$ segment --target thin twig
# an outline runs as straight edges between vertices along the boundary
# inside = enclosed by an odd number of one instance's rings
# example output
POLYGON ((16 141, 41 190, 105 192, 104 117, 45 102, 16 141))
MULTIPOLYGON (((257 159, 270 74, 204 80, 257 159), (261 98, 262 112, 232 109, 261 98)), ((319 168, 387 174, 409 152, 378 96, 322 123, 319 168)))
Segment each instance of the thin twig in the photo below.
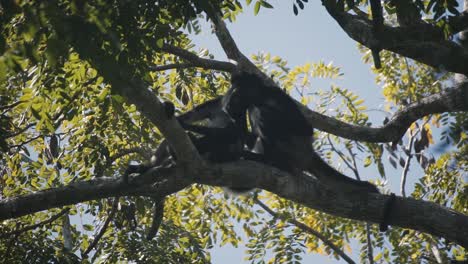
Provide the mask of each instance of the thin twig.
MULTIPOLYGON (((404 197, 406 197, 405 187, 406 183, 407 176, 409 169, 411 160, 414 154, 408 153, 405 162, 403 170, 401 177, 400 188, 401 195, 404 197)), ((407 149, 410 150, 413 148, 413 144, 415 135, 413 135, 411 129, 409 131, 409 141, 407 149)))
POLYGON ((120 150, 119 152, 113 155, 109 158, 109 160, 106 165, 110 165, 111 164, 116 160, 130 154, 137 153, 141 154, 143 156, 147 156, 146 152, 144 148, 136 147, 132 147, 134 148, 124 149, 120 150))
POLYGON ((356 155, 356 154, 352 152, 353 151, 349 148, 347 148, 348 152, 350 155, 352 159, 354 171, 356 179, 360 181, 361 180, 359 172, 357 165, 356 158, 355 159, 356 155))
POLYGON ((108 216, 100 231, 95 237, 93 241, 88 247, 83 254, 83 258, 86 258, 90 251, 94 249, 92 248, 95 248, 99 241, 102 237, 107 229, 110 223, 110 222, 113 218, 117 209, 119 198, 119 197, 114 198, 114 199, 111 211, 108 216))
MULTIPOLYGON (((18 101, 13 103, 12 103, 8 105, 0 106, 0 111, 7 110, 8 110, 15 107, 16 106, 24 102, 25 101, 18 101)), ((2 114, 4 114, 3 112, 2 114)))
POLYGON ((369 261, 369 264, 373 264, 374 263, 373 254, 373 250, 371 236, 370 223, 368 222, 366 222, 366 235, 367 253, 367 257, 369 261))
POLYGON ((9 138, 14 137, 24 132, 30 128, 36 125, 36 123, 31 123, 27 125, 23 128, 21 128, 21 129, 10 134, 7 134, 5 137, 5 139, 9 138))
POLYGON ((329 247, 337 254, 344 259, 347 263, 354 264, 355 262, 331 241, 322 234, 321 233, 302 223, 292 218, 288 218, 282 215, 275 212, 265 204, 256 197, 254 197, 254 201, 261 207, 271 215, 275 218, 277 218, 290 223, 304 231, 320 239, 323 243, 329 247))
POLYGON ((342 152, 335 147, 331 140, 329 135, 327 135, 327 139, 332 149, 341 159, 346 165, 349 169, 350 168, 357 177, 359 179, 358 173, 356 168, 351 165, 346 159, 346 158, 342 152))
MULTIPOLYGON (((356 179, 360 181, 361 179, 357 165, 357 163, 355 157, 356 156, 351 149, 352 148, 345 148, 349 151, 348 152, 352 159, 353 164, 352 165, 346 161, 346 159, 343 154, 341 154, 336 150, 329 137, 327 137, 332 148, 338 153, 340 157, 346 164, 354 173, 356 179)), ((371 223, 367 222, 365 223, 366 231, 366 239, 367 253, 367 257, 369 261, 369 264, 373 264, 374 263, 373 258, 373 253, 371 233, 371 223)))
POLYGON ((67 208, 63 209, 57 214, 53 216, 48 219, 33 225, 28 226, 23 228, 19 230, 14 231, 9 233, 2 234, 0 237, 4 238, 13 236, 17 236, 23 233, 51 223, 53 222, 65 214, 70 210, 70 208, 67 208))
POLYGON ((14 145, 10 146, 9 145, 9 149, 18 148, 23 146, 24 145, 31 143, 31 142, 40 138, 44 136, 43 135, 39 135, 34 137, 33 137, 19 144, 14 145))

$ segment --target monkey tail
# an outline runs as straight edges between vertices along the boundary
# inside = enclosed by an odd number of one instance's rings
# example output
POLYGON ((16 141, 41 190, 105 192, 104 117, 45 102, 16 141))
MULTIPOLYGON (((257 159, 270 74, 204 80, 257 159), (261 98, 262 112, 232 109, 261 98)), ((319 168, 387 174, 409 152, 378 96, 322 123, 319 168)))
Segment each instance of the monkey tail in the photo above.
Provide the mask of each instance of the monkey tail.
POLYGON ((348 191, 361 191, 373 193, 379 193, 377 187, 369 182, 356 180, 346 176, 338 171, 327 163, 314 151, 309 160, 308 165, 308 171, 316 177, 322 182, 327 185, 335 189, 343 190, 348 191))

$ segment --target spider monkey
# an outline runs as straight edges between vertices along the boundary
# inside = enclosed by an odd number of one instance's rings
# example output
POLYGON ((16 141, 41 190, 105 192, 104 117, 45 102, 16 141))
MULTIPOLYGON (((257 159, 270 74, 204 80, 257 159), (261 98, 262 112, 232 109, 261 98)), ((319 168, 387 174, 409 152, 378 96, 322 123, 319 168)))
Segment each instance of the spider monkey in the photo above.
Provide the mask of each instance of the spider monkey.
POLYGON ((225 106, 226 111, 230 112, 231 108, 247 110, 252 131, 258 138, 255 148, 263 150, 263 158, 272 165, 278 168, 295 174, 299 171, 306 171, 312 174, 325 184, 341 190, 374 192, 378 193, 377 187, 366 181, 359 181, 345 176, 323 161, 313 148, 313 128, 307 121, 293 99, 278 87, 265 85, 262 79, 253 74, 245 72, 232 74, 232 91, 226 95, 227 104, 225 106))
MULTIPOLYGON (((263 160, 260 154, 253 153, 244 149, 244 145, 249 142, 252 147, 254 138, 247 133, 247 123, 245 110, 231 104, 229 111, 225 109, 226 101, 233 89, 232 88, 224 95, 208 101, 196 107, 188 112, 176 117, 183 128, 188 131, 201 135, 202 136, 196 136, 191 133, 188 134, 199 153, 207 160, 216 163, 234 161, 241 158, 259 161, 263 160), (207 120, 206 126, 191 124, 203 120, 207 120)), ((137 165, 129 165, 124 175, 124 180, 128 182, 128 175, 135 173, 143 173, 152 167, 161 166, 170 166, 177 158, 175 154, 170 147, 167 141, 163 141, 154 154, 150 162, 137 165)), ((165 113, 168 118, 172 118, 174 111, 174 107, 172 103, 168 102, 163 102, 165 113)), ((241 193, 250 190, 250 188, 237 187, 232 189, 235 193, 241 193)))

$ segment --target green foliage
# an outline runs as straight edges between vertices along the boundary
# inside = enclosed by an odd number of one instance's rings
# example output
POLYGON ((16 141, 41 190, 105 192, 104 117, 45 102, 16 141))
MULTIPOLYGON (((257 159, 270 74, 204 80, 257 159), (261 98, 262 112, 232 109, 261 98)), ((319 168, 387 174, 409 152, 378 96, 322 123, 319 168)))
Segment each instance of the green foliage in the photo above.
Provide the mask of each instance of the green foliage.
MULTIPOLYGON (((0 171, 1 200, 96 177, 120 177, 127 163, 145 161, 163 138, 154 125, 113 88, 113 84, 139 79, 162 99, 173 102, 178 112, 183 112, 224 92, 229 86, 228 74, 195 68, 154 71, 154 66, 185 62, 179 58, 160 51, 167 43, 195 52, 200 57, 211 58, 207 50, 195 50, 186 32, 200 33, 199 19, 203 19, 203 10, 209 5, 223 12, 223 17, 233 21, 242 10, 241 2, 208 0, 200 1, 3 1, 0 19, 0 171)), ((211 259, 209 251, 216 245, 247 245, 246 259, 253 263, 300 263, 305 252, 325 254, 338 259, 337 253, 316 237, 287 222, 274 218, 254 204, 250 196, 231 197, 218 188, 194 185, 167 198, 163 223, 155 239, 148 241, 144 238, 151 223, 153 200, 141 197, 119 197, 117 210, 113 211, 111 201, 99 200, 73 206, 67 216, 71 219, 72 251, 64 249, 65 224, 60 219, 19 235, 0 239, 0 253, 8 263, 70 263, 81 262, 111 263, 124 261, 142 263, 208 263, 211 259), (112 212, 115 214, 96 247, 87 258, 83 255, 112 212)), ((315 147, 330 164, 350 176, 359 177, 361 167, 376 169, 383 179, 388 173, 388 164, 383 161, 387 156, 392 166, 403 166, 407 157, 416 158, 424 172, 411 195, 416 198, 435 202, 466 213, 468 200, 463 174, 468 168, 467 154, 466 114, 442 114, 420 120, 412 126, 406 138, 393 144, 371 144, 347 140, 316 131, 315 147), (439 135, 449 151, 443 156, 429 149, 436 144, 439 135), (439 125, 448 128, 439 133, 439 125)), ((264 53, 252 56, 252 60, 284 89, 302 103, 319 112, 346 122, 362 126, 378 126, 370 122, 364 100, 350 89, 333 85, 328 89, 317 89, 316 78, 323 78, 332 81, 343 75, 338 67, 320 62, 290 67, 283 58, 264 53)), ((387 52, 381 52, 383 69, 377 73, 377 82, 382 85, 388 111, 394 111, 442 90, 450 75, 437 72, 430 68, 387 52)), ((466 254, 465 250, 448 241, 441 241, 431 236, 413 231, 395 228, 382 235, 372 226, 369 233, 376 263, 418 263, 422 257, 431 255, 434 245, 445 260, 450 256, 461 259, 466 254)), ((358 241, 362 247, 360 253, 362 260, 368 256, 366 224, 325 214, 293 203, 266 192, 260 192, 259 196, 268 206, 288 219, 294 219, 321 233, 346 253, 350 252, 350 241, 358 241)), ((56 209, 0 223, 1 234, 7 234, 49 219, 57 214, 56 209)), ((453 1, 414 1, 421 9, 433 11, 435 19, 443 20, 445 14, 455 14, 453 1)), ((253 6, 255 14, 262 8, 273 8, 267 1, 259 0, 253 6)), ((302 9, 307 1, 297 0, 293 5, 293 10, 302 9)), ((374 177, 375 181, 385 189, 385 183, 374 177)))

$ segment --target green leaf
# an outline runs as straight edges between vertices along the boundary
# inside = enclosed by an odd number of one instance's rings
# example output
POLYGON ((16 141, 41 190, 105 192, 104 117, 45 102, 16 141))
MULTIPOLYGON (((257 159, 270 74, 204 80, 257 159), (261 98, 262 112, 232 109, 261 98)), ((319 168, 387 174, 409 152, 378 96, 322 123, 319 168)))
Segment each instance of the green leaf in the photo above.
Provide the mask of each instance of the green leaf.
POLYGON ((89 224, 83 224, 83 229, 87 231, 93 231, 94 230, 94 226, 89 224))
POLYGON ((112 94, 112 99, 116 102, 120 104, 126 103, 125 102, 125 98, 119 95, 114 94, 113 96, 112 94))
POLYGON ((367 167, 371 165, 371 158, 372 157, 368 156, 364 159, 364 167, 367 167))
POLYGON ((158 48, 162 48, 164 44, 164 40, 162 39, 158 39, 156 42, 156 44, 158 48))
POLYGON ((262 0, 261 2, 260 2, 263 7, 272 9, 274 7, 272 5, 267 2, 266 2, 262 0))
POLYGON ((31 109, 31 112, 34 117, 38 120, 41 120, 42 118, 40 113, 35 109, 34 108, 34 107, 29 108, 31 109))
POLYGON ((259 12, 261 6, 261 2, 256 2, 254 9, 254 15, 257 15, 259 12))

